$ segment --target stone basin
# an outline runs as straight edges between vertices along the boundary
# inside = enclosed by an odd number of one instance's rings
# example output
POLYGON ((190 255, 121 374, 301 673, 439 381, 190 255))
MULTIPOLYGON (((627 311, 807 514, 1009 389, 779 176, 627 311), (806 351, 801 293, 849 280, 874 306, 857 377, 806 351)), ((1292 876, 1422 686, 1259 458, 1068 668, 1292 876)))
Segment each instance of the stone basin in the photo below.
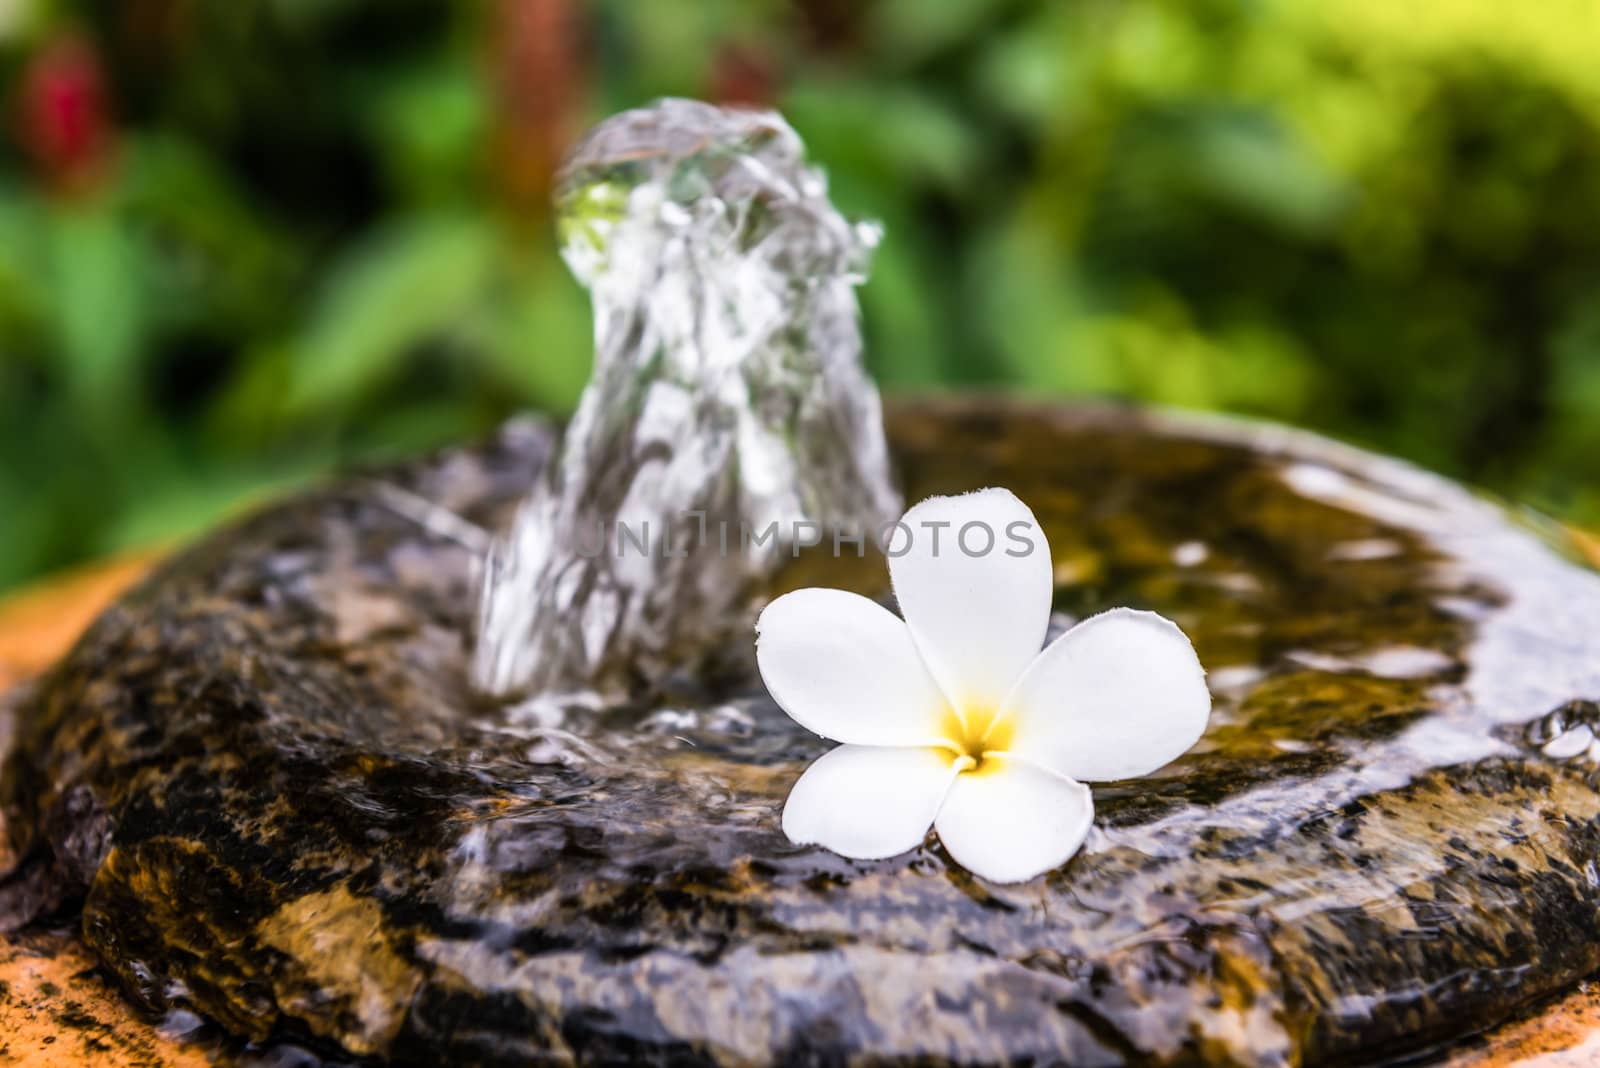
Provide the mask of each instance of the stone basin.
MULTIPOLYGON (((1059 626, 1113 604, 1150 608, 1176 619, 1195 640, 1217 707, 1196 750, 1151 778, 1095 788, 1097 823, 1082 853, 1056 872, 1017 887, 986 884, 952 865, 935 841, 890 861, 856 862, 787 843, 777 817, 788 787, 827 744, 797 727, 764 696, 744 644, 624 704, 551 720, 474 697, 466 673, 479 531, 501 528, 553 443, 550 431, 519 424, 492 442, 345 481, 260 513, 179 555, 102 617, 21 708, 5 777, 2 918, 81 907, 83 940, 127 994, 149 1011, 193 1010, 238 1037, 402 1063, 893 1061, 1225 1064, 1370 1063, 1414 1055, 1484 1028, 1600 967, 1600 785, 1593 762, 1600 709, 1600 581, 1524 520, 1415 468, 1281 428, 1126 410, 947 400, 890 406, 889 436, 907 499, 1001 483, 1031 504, 1051 540, 1059 626)), ((802 558, 775 585, 841 584, 886 597, 882 562, 802 558)))

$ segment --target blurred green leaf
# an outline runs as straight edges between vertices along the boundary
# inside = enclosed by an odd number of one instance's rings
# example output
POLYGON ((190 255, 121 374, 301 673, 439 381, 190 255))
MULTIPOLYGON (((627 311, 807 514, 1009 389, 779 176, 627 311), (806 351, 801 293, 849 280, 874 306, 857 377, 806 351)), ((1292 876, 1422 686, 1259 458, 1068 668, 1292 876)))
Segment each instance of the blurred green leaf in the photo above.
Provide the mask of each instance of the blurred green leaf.
POLYGON ((116 520, 99 531, 99 552, 112 553, 194 537, 223 519, 292 489, 325 465, 303 461, 298 464, 275 468, 260 463, 236 468, 215 469, 205 465, 178 478, 161 479, 151 492, 139 495, 116 520))
POLYGON ((833 174, 847 173, 886 200, 918 188, 960 190, 976 177, 982 156, 982 136, 967 124, 960 112, 931 93, 915 93, 899 87, 858 80, 828 79, 795 83, 781 102, 781 109, 804 138, 811 156, 833 174))
POLYGON ((93 422, 83 429, 92 433, 113 432, 132 393, 139 366, 141 336, 147 307, 143 290, 144 262, 117 218, 104 204, 66 206, 49 214, 48 231, 50 270, 48 290, 54 327, 60 342, 65 385, 93 422))
POLYGON ((873 40, 878 43, 877 55, 878 61, 900 66, 913 65, 941 51, 957 47, 983 29, 985 24, 1012 5, 1006 0, 942 0, 938 3, 928 3, 923 0, 882 0, 865 8, 865 17, 873 40))
POLYGON ((989 102, 1000 114, 1038 127, 1073 119, 1089 103, 1083 81, 1087 73, 1078 55, 1068 47, 1065 7, 1049 4, 1026 20, 1021 27, 1008 27, 982 40, 970 74, 973 92, 989 102))
POLYGON ((38 265, 47 261, 41 215, 24 192, 10 183, 0 182, 0 360, 26 358, 29 354, 22 339, 31 332, 36 332, 46 315, 49 300, 45 280, 39 276, 38 265))
POLYGON ((572 408, 588 379, 592 361, 592 319, 588 298, 550 248, 522 256, 503 274, 497 287, 489 292, 478 345, 486 366, 514 389, 520 401, 549 410, 562 411, 572 408))
POLYGON ((461 55, 444 62, 435 62, 385 80, 372 107, 374 148, 383 160, 387 179, 403 203, 424 205, 459 201, 471 173, 482 164, 488 137, 488 103, 476 73, 461 55))
POLYGON ((1211 200, 1257 216, 1289 233, 1313 235, 1325 232, 1335 223, 1347 197, 1342 181, 1313 159, 1283 126, 1257 113, 1228 110, 1201 115, 1186 138, 1173 140, 1174 151, 1193 153, 1187 164, 1195 187, 1211 200))
POLYGON ((333 267, 294 355, 285 409, 293 418, 350 404, 402 369, 420 344, 444 340, 462 325, 492 267, 495 245, 494 234, 485 218, 450 214, 394 221, 353 249, 333 267))
POLYGON ((938 320, 926 313, 930 293, 946 281, 942 272, 935 268, 938 260, 924 244, 924 237, 910 225, 890 225, 889 235, 874 256, 869 282, 860 292, 869 367, 884 387, 930 387, 949 380, 961 361, 953 348, 956 338, 941 330, 938 320))
POLYGON ((180 136, 156 135, 137 138, 128 146, 120 198, 125 217, 137 221, 137 231, 146 245, 146 299, 152 314, 170 321, 199 320, 224 323, 231 330, 250 332, 279 327, 299 295, 292 286, 303 267, 305 236, 284 229, 199 146, 180 136))

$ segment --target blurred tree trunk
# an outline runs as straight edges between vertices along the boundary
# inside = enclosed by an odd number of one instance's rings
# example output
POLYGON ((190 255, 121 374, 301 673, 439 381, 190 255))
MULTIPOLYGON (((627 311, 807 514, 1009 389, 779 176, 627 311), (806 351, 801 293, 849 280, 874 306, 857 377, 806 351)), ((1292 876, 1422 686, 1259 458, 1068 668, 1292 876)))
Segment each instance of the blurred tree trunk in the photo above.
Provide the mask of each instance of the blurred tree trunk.
POLYGON ((494 99, 494 181, 509 203, 516 220, 540 223, 548 216, 552 177, 581 122, 585 93, 585 35, 574 0, 497 0, 488 29, 494 99))

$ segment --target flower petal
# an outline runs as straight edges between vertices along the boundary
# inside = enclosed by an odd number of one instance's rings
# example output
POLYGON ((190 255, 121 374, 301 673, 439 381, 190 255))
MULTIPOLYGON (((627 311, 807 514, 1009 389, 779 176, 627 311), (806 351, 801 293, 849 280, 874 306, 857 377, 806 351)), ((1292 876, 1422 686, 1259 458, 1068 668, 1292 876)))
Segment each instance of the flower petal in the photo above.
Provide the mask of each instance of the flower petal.
POLYGON ((956 772, 952 753, 928 748, 894 748, 842 745, 814 761, 795 784, 784 807, 782 822, 786 835, 797 845, 819 844, 844 856, 857 859, 879 859, 906 852, 922 842, 956 772))
POLYGON ((958 776, 936 818, 935 826, 949 855, 972 873, 995 882, 1021 882, 1062 865, 1079 849, 1093 821, 1093 803, 1089 788, 1018 759, 990 756, 981 770, 958 776))
POLYGON ((811 588, 788 593, 769 604, 757 621, 757 661, 763 679, 775 701, 798 723, 817 734, 842 742, 878 746, 911 746, 939 744, 947 703, 920 658, 906 625, 897 616, 866 598, 842 590, 811 588))
POLYGON ((1007 699, 1000 715, 1010 725, 1008 750, 1069 777, 1087 781, 1110 781, 1149 773, 1186 752, 1204 732, 1211 705, 1203 669, 1188 638, 1174 623, 1155 613, 1119 608, 1096 615, 1066 632, 1039 655, 1007 699))
POLYGON ((1031 510, 1007 489, 991 488, 957 497, 932 497, 909 510, 891 536, 887 547, 891 577, 900 608, 934 677, 959 711, 976 709, 992 713, 1042 646, 1048 623, 1053 587, 1049 546, 1031 510))

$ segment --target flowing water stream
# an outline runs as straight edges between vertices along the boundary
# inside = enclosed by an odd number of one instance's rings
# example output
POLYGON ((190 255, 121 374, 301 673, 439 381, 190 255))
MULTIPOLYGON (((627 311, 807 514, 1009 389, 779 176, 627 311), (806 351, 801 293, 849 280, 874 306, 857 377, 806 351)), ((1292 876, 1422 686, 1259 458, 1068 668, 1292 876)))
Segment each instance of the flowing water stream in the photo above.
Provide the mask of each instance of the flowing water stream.
POLYGON ((577 147, 562 170, 556 194, 564 257, 594 301, 595 370, 555 458, 489 557, 473 671, 480 687, 495 694, 627 689, 630 681, 682 667, 686 651, 715 645, 744 623, 741 608, 809 524, 874 532, 899 515, 900 502, 891 484, 877 391, 863 370, 855 293, 878 235, 876 227, 848 222, 829 202, 821 173, 807 165, 796 133, 774 113, 720 109, 693 101, 669 100, 604 121, 577 147))

